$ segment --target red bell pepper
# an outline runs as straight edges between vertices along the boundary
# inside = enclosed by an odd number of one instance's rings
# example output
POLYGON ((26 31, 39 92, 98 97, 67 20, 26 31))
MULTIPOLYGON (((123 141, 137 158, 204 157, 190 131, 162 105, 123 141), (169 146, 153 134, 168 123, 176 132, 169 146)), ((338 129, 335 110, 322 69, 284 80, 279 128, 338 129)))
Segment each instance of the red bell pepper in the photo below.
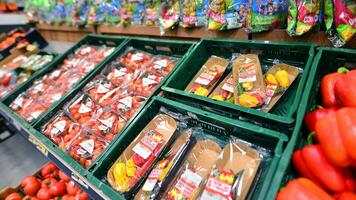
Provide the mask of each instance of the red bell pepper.
POLYGON ((333 199, 329 194, 309 180, 310 179, 303 178, 299 178, 289 182, 277 195, 276 200, 333 200, 333 199))
MULTIPOLYGON (((301 175, 305 174, 305 169, 309 169, 310 173, 306 175, 312 177, 312 181, 313 180, 317 179, 316 184, 324 186, 327 190, 333 192, 354 191, 356 187, 356 183, 351 174, 350 170, 347 168, 340 168, 333 165, 329 162, 320 147, 320 145, 308 145, 301 149, 301 156, 304 161, 304 171, 299 170, 301 167, 298 165, 296 167, 298 171, 301 175)), ((303 164, 303 163, 296 163, 299 164, 303 164)))
POLYGON ((336 101, 339 106, 343 106, 356 107, 356 70, 352 70, 345 75, 340 79, 336 81, 335 86, 335 91, 336 101))
POLYGON ((323 108, 318 107, 318 108, 306 114, 304 118, 304 122, 308 130, 308 131, 313 132, 315 131, 316 122, 320 119, 328 114, 328 113, 337 111, 338 108, 337 107, 323 108))
POLYGON ((347 69, 342 67, 338 69, 338 72, 331 73, 324 76, 321 81, 321 86, 320 86, 322 105, 325 107, 330 107, 337 106, 335 94, 334 90, 335 84, 337 81, 343 78, 344 74, 348 72, 348 70, 347 69))
POLYGON ((350 166, 351 164, 355 164, 356 158, 356 108, 341 108, 336 112, 332 112, 325 116, 317 122, 316 127, 316 134, 322 148, 326 156, 330 162, 337 166, 342 167, 350 166))

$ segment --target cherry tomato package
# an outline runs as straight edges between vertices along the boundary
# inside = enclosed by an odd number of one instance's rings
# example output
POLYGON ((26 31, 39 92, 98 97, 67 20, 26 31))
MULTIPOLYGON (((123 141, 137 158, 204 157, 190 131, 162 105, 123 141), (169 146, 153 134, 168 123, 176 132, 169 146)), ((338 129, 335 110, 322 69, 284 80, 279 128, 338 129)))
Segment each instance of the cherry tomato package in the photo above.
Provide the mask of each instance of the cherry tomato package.
POLYGON ((132 70, 140 70, 148 65, 152 62, 153 55, 150 54, 146 52, 129 47, 125 52, 124 54, 120 56, 120 61, 124 66, 129 68, 132 70))
POLYGON ((133 193, 133 190, 138 189, 138 184, 140 180, 146 176, 157 160, 159 156, 174 134, 177 128, 177 123, 175 119, 165 114, 159 114, 150 121, 146 126, 138 135, 136 138, 122 153, 109 170, 107 174, 107 179, 109 183, 113 188, 121 193, 133 193))
POLYGON ((127 86, 130 82, 134 81, 139 75, 141 71, 139 70, 130 70, 132 69, 126 67, 119 63, 115 62, 114 62, 110 64, 104 69, 102 74, 106 77, 106 79, 113 83, 114 85, 119 87, 123 87, 127 86))
POLYGON ((109 105, 114 97, 122 92, 122 88, 118 87, 114 85, 109 81, 104 78, 101 77, 95 80, 94 80, 85 87, 84 90, 92 99, 100 105, 103 106, 109 105))
POLYGON ((147 73, 144 73, 130 85, 129 84, 129 89, 137 94, 145 97, 149 97, 155 89, 158 84, 162 81, 164 77, 159 75, 156 75, 150 72, 145 72, 147 73))
POLYGON ((113 102, 110 107, 111 107, 111 109, 117 112, 121 115, 125 117, 127 119, 131 119, 131 118, 138 110, 141 106, 147 99, 146 97, 141 96, 137 95, 133 92, 125 92, 122 94, 117 96, 113 101, 113 102))
POLYGON ((82 129, 80 125, 72 120, 67 114, 63 112, 59 112, 58 114, 54 116, 50 122, 43 126, 42 133, 47 137, 51 139, 58 147, 62 149, 66 149, 72 140, 79 134, 82 129))
POLYGON ((319 18, 321 17, 319 17, 321 10, 321 2, 320 0, 312 1, 298 0, 294 0, 296 1, 290 1, 288 16, 288 24, 287 31, 289 35, 294 36, 299 36, 313 29, 320 23, 319 18))
POLYGON ((67 149, 68 154, 86 168, 88 168, 92 163, 101 153, 106 147, 108 145, 108 141, 100 136, 96 136, 95 134, 91 134, 85 131, 82 131, 73 140, 70 145, 67 149))
POLYGON ((178 61, 178 59, 174 57, 170 57, 161 55, 157 55, 159 56, 154 57, 153 62, 149 65, 148 70, 156 74, 164 77, 168 75, 170 71, 172 71, 178 61))
POLYGON ((100 106, 93 101, 90 97, 85 94, 80 93, 71 101, 65 106, 65 110, 71 115, 71 117, 81 124, 83 124, 95 117, 98 112, 101 108, 101 106, 100 106))
POLYGON ((351 0, 325 0, 324 5, 324 19, 329 39, 335 47, 341 47, 353 38, 356 32, 356 2, 351 0))
POLYGON ((86 127, 93 133, 100 136, 105 137, 108 141, 112 141, 116 134, 118 134, 123 127, 125 126, 126 122, 126 120, 124 119, 119 115, 106 108, 104 108, 99 110, 97 115, 95 117, 83 124, 86 127))
POLYGON ((250 32, 258 32, 270 30, 277 28, 285 28, 287 20, 287 5, 288 7, 287 1, 281 0, 250 0, 251 10, 248 15, 247 19, 247 30, 250 32))

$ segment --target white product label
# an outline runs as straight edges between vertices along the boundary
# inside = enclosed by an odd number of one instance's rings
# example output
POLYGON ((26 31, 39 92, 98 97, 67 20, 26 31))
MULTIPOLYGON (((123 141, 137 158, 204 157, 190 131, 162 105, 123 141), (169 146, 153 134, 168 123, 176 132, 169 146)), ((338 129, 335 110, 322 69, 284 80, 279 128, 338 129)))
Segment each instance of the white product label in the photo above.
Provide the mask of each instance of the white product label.
POLYGON ((20 97, 17 97, 13 103, 18 106, 21 107, 22 107, 22 104, 24 99, 21 95, 20 97))
POLYGON ((132 101, 133 101, 131 96, 127 96, 129 97, 126 97, 122 99, 119 100, 120 103, 118 104, 117 108, 120 109, 127 109, 132 107, 132 101))
POLYGON ((189 169, 187 169, 182 175, 179 180, 175 186, 175 188, 183 194, 183 196, 189 199, 197 188, 202 180, 202 177, 197 174, 193 172, 189 169))
POLYGON ((86 72, 88 72, 95 68, 96 64, 95 66, 95 63, 86 63, 85 68, 86 72))
POLYGON ((85 141, 84 141, 79 144, 81 147, 82 148, 77 150, 79 151, 77 152, 79 155, 83 155, 87 153, 92 154, 94 149, 94 140, 90 139, 85 141))
POLYGON ((143 60, 143 53, 136 53, 134 54, 133 54, 131 58, 131 62, 133 62, 143 60))
POLYGON ((89 107, 87 107, 92 105, 90 104, 93 104, 89 101, 87 104, 89 105, 88 106, 86 105, 83 103, 81 105, 78 112, 81 114, 83 113, 87 113, 92 111, 93 110, 89 107))
POLYGON ((150 136, 145 136, 138 144, 137 143, 133 149, 133 151, 143 158, 143 159, 147 159, 152 153, 155 148, 156 148, 158 144, 155 140, 154 142, 150 136))
POLYGON ((109 56, 114 50, 114 48, 109 48, 109 49, 105 51, 104 56, 105 57, 109 56))
POLYGON ((100 125, 98 126, 99 130, 104 131, 106 131, 110 128, 104 125, 100 125))
POLYGON ((65 128, 66 124, 66 121, 65 120, 61 120, 61 121, 56 122, 53 126, 59 130, 61 132, 63 132, 65 128))
POLYGON ((126 71, 126 70, 127 69, 123 68, 119 70, 118 69, 114 69, 114 77, 117 78, 123 76, 127 74, 126 71))
POLYGON ((61 71, 60 70, 56 70, 52 72, 50 76, 51 79, 56 78, 61 74, 61 71))
POLYGON ((144 191, 148 192, 153 191, 154 187, 158 181, 158 180, 161 175, 163 171, 163 169, 155 168, 154 168, 149 175, 143 187, 143 191, 144 191))
POLYGON ((266 92, 266 97, 265 104, 267 105, 269 104, 271 100, 274 95, 275 92, 278 87, 278 86, 279 85, 275 84, 268 83, 266 89, 265 94, 266 92))
POLYGON ((96 91, 98 93, 106 93, 110 90, 106 87, 110 86, 108 84, 102 85, 104 84, 99 84, 99 85, 96 91))
POLYGON ((210 83, 214 78, 216 76, 206 73, 202 72, 204 73, 199 74, 201 75, 194 81, 197 83, 205 86, 210 84, 210 83))
POLYGON ((60 93, 58 93, 54 95, 50 98, 54 101, 58 101, 62 96, 62 94, 60 93))
POLYGON ((169 62, 165 59, 161 60, 159 60, 154 62, 154 68, 157 69, 161 69, 167 67, 168 63, 169 62))
POLYGON ((152 79, 151 80, 152 76, 151 78, 144 78, 142 79, 143 85, 144 87, 154 84, 158 83, 158 82, 152 79))
POLYGON ((233 83, 233 79, 231 76, 224 84, 222 87, 223 90, 233 93, 234 91, 233 83))
POLYGON ((42 113, 42 111, 35 111, 37 112, 33 112, 30 114, 32 118, 33 117, 35 119, 37 119, 42 113))
POLYGON ((78 78, 70 79, 70 84, 73 85, 79 81, 79 78, 77 77, 78 78))
POLYGON ((43 90, 43 88, 44 84, 42 83, 38 84, 34 87, 35 92, 41 92, 39 91, 43 90))
POLYGON ((239 72, 239 80, 238 78, 239 83, 250 82, 255 82, 257 80, 257 76, 256 65, 253 63, 251 63, 240 67, 239 72))
POLYGON ((88 54, 91 50, 93 48, 89 47, 84 47, 86 48, 82 48, 80 51, 80 54, 85 55, 83 54, 88 54))
POLYGON ((100 122, 106 126, 110 128, 111 128, 114 122, 114 116, 111 116, 110 118, 103 120, 99 119, 100 122))

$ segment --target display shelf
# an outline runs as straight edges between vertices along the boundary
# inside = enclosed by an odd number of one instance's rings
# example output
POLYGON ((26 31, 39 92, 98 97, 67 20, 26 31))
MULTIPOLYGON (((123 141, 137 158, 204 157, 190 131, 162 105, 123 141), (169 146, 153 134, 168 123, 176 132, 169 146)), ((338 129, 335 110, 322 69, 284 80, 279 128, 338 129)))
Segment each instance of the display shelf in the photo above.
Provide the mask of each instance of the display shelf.
POLYGON ((159 27, 151 26, 135 25, 125 26, 127 27, 120 26, 112 27, 104 25, 97 27, 97 34, 120 34, 136 36, 164 37, 173 38, 193 39, 208 38, 231 38, 248 40, 248 33, 241 29, 230 30, 222 31, 208 31, 205 27, 188 29, 180 28, 169 30, 162 35, 161 35, 159 27))
POLYGON ((41 24, 37 24, 36 27, 43 36, 44 37, 48 40, 54 40, 71 42, 75 42, 77 41, 86 35, 90 33, 96 33, 96 31, 95 27, 76 27, 65 25, 53 25, 41 24))
POLYGON ((86 192, 92 199, 99 200, 104 199, 108 199, 103 192, 91 184, 89 182, 87 179, 75 171, 72 167, 65 163, 61 157, 57 155, 48 147, 31 133, 31 132, 25 125, 18 122, 11 116, 7 114, 8 112, 5 105, 1 103, 0 108, 0 114, 9 124, 13 128, 23 136, 27 140, 32 144, 45 156, 50 160, 56 164, 64 173, 80 186, 80 188, 86 192))
MULTIPOLYGON (((251 39, 254 40, 263 40, 274 41, 295 42, 309 42, 314 43, 320 46, 333 46, 329 39, 328 38, 326 33, 321 31, 317 32, 310 32, 305 34, 301 36, 296 36, 292 37, 285 31, 287 30, 279 29, 275 29, 277 30, 265 31, 267 32, 252 33, 251 35, 251 39)), ((356 37, 354 37, 351 41, 346 44, 344 48, 356 48, 356 37)))

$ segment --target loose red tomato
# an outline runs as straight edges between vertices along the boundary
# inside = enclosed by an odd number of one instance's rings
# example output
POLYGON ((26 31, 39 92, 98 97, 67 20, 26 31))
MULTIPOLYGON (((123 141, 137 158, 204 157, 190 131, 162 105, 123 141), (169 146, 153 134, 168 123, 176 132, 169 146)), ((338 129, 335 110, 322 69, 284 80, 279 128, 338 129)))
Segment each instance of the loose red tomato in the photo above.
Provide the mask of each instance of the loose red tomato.
POLYGON ((13 193, 9 194, 11 195, 6 196, 5 200, 22 200, 22 196, 18 193, 17 192, 13 193))
POLYGON ((39 200, 35 197, 31 196, 26 195, 28 196, 26 196, 21 200, 39 200))
POLYGON ((76 199, 79 200, 85 200, 89 199, 89 196, 83 191, 79 191, 76 195, 76 199))
POLYGON ((56 165, 52 162, 50 162, 46 164, 42 167, 41 171, 41 175, 45 178, 52 178, 50 177, 54 178, 58 176, 58 170, 59 170, 56 165))
POLYGON ((43 180, 42 181, 41 187, 50 187, 56 183, 59 182, 54 178, 53 178, 49 177, 51 178, 46 178, 43 180))
POLYGON ((41 183, 33 176, 28 176, 24 178, 21 183, 21 187, 23 188, 25 194, 28 195, 32 196, 36 195, 37 191, 41 188, 41 183))
POLYGON ((71 180, 63 171, 59 170, 59 174, 60 180, 64 181, 65 182, 69 182, 71 180))
POLYGON ((37 194, 37 198, 40 200, 50 200, 52 197, 52 195, 51 195, 49 187, 42 187, 38 192, 37 194))
POLYGON ((50 190, 51 195, 54 196, 61 196, 65 194, 66 194, 67 190, 66 192, 66 184, 64 182, 60 181, 61 182, 53 183, 55 184, 51 185, 50 190))
POLYGON ((62 198, 57 200, 76 200, 75 196, 67 195, 63 195, 65 196, 61 197, 62 198))
POLYGON ((73 181, 69 181, 66 186, 67 193, 70 195, 75 195, 80 189, 73 181))

